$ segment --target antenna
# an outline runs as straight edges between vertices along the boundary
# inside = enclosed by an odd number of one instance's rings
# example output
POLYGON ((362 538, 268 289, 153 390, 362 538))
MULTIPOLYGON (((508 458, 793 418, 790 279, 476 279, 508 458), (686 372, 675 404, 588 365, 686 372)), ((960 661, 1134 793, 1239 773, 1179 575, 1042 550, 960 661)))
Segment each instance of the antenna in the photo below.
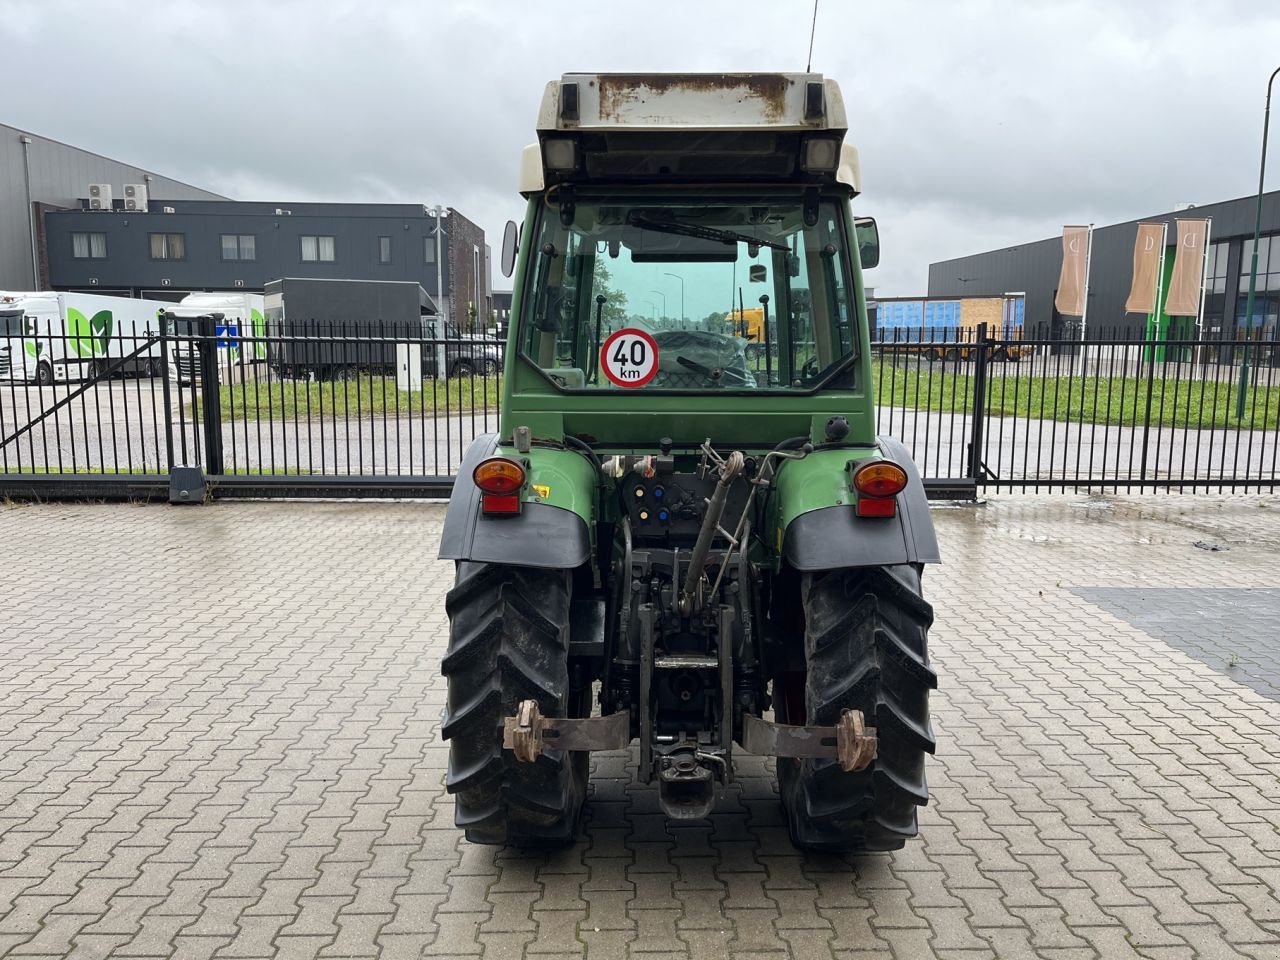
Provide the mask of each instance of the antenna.
POLYGON ((814 4, 807 64, 806 65, 806 73, 811 72, 812 57, 814 38, 816 30, 816 20, 819 0, 814 0, 814 4))

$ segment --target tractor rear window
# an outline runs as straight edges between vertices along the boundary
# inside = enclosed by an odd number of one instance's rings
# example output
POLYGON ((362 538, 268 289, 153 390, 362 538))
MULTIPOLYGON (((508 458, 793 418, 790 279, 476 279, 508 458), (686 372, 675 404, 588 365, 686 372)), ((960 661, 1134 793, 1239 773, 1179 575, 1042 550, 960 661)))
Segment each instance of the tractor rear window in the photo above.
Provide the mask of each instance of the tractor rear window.
POLYGON ((572 225, 564 226, 554 207, 544 207, 527 274, 519 341, 523 355, 564 389, 709 391, 806 391, 825 386, 850 387, 857 334, 856 311, 842 204, 824 200, 817 205, 817 222, 807 226, 799 197, 692 205, 667 201, 577 202, 572 225))

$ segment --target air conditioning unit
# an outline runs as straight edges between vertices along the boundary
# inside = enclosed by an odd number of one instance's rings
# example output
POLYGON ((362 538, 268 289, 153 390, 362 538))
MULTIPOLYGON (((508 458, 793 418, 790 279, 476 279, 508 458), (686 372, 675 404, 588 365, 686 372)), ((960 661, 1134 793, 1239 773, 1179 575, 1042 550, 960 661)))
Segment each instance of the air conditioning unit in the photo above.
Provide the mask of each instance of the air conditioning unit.
POLYGON ((177 210, 171 206, 164 206, 161 211, 166 214, 174 214, 177 210))
POLYGON ((92 183, 88 185, 89 199, 89 209, 94 210, 111 210, 113 203, 112 188, 110 184, 96 184, 92 183))
POLYGON ((148 212, 148 190, 145 183, 127 183, 123 185, 125 211, 148 212))

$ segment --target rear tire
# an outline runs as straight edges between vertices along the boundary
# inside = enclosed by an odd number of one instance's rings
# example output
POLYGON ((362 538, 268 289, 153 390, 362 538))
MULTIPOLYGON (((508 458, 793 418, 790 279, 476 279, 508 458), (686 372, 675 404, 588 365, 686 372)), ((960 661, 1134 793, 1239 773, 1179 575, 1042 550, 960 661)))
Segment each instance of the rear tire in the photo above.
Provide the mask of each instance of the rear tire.
POLYGON ((805 716, 809 724, 832 726, 845 708, 860 709, 878 734, 878 759, 867 770, 846 774, 835 760, 778 760, 779 787, 793 843, 802 849, 821 851, 882 851, 899 849, 918 832, 917 809, 928 801, 924 756, 936 748, 928 711, 928 694, 938 683, 927 656, 927 633, 934 611, 921 595, 919 566, 903 565, 877 568, 854 568, 804 575, 800 590, 805 619, 805 716))
POLYGON ((48 386, 54 384, 54 373, 51 363, 41 361, 37 366, 35 382, 39 387, 48 386))
POLYGON ((503 718, 514 715, 520 701, 535 698, 544 717, 580 716, 590 706, 590 689, 574 698, 568 672, 571 572, 464 562, 459 564, 456 583, 445 599, 451 638, 441 667, 449 686, 442 734, 451 744, 446 786, 455 797, 455 821, 470 842, 542 847, 567 845, 574 840, 587 783, 588 753, 544 752, 535 763, 522 763, 502 747, 503 718))

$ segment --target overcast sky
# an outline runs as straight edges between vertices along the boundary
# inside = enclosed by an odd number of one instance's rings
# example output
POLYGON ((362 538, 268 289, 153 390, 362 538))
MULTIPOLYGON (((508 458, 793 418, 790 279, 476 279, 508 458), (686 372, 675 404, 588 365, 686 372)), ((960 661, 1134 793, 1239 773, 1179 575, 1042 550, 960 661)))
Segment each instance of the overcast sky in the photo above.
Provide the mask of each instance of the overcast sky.
MULTIPOLYGON (((496 248, 505 220, 523 215, 515 181, 520 148, 534 139, 533 124, 544 83, 566 71, 796 71, 805 68, 812 0, 695 0, 540 4, 519 0, 437 0, 338 2, 0 0, 0 37, 6 81, 0 100, 0 120, 244 200, 444 202, 479 223, 496 248)), ((820 0, 812 68, 840 81, 863 168, 864 191, 855 208, 880 222, 885 259, 867 279, 882 296, 924 294, 929 262, 1053 235, 1064 222, 1103 224, 1169 210, 1179 202, 1211 202, 1255 191, 1266 77, 1280 62, 1280 0, 934 0, 930 2, 820 0)))

